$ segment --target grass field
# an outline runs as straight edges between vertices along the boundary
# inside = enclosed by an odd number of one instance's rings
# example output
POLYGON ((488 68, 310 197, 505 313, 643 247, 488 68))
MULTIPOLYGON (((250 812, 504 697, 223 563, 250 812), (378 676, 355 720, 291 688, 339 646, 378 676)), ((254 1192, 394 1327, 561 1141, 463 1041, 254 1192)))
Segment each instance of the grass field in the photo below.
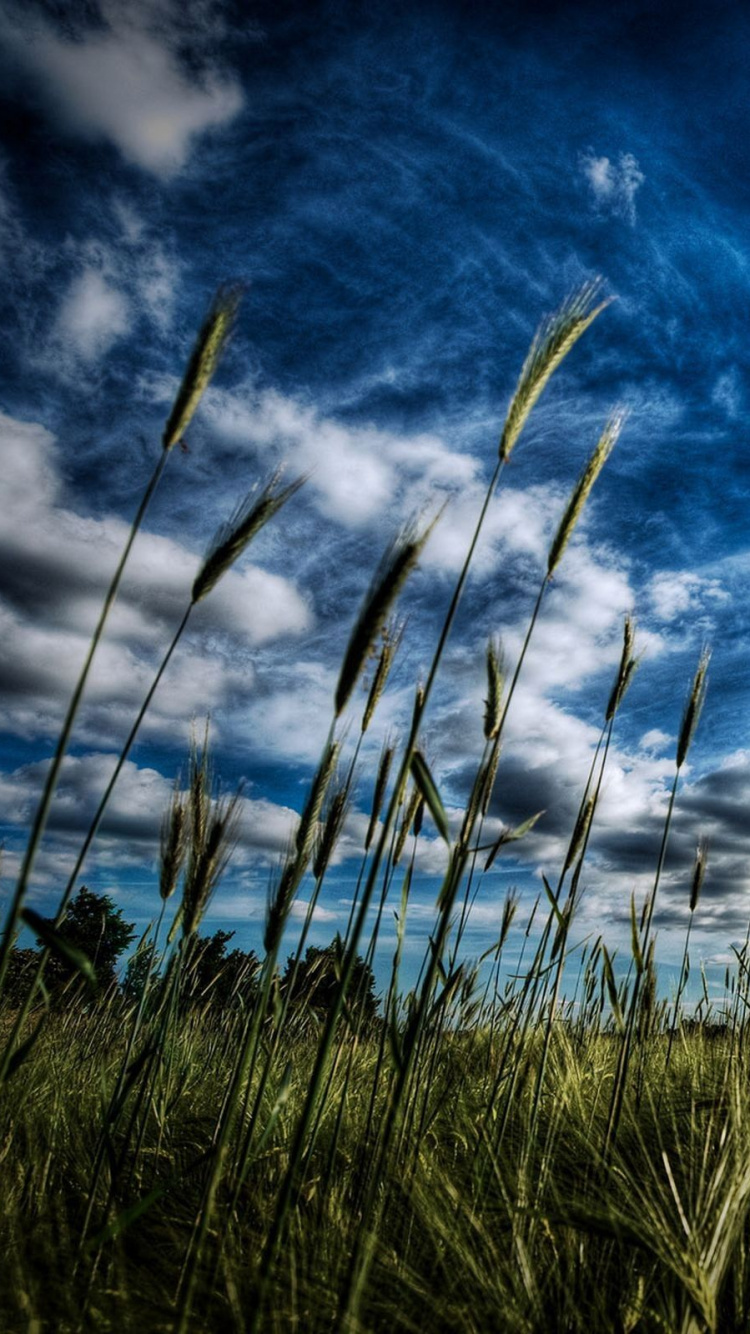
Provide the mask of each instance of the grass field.
MULTIPOLYGON (((393 1071, 390 1055, 376 1087, 379 1042, 342 1032, 338 1058, 270 1278, 263 1259, 315 1058, 315 1035, 293 1037, 279 1054, 262 1100, 249 1163, 241 1179, 230 1168, 242 1149, 244 1121, 232 1138, 194 1291, 192 1329, 245 1329, 265 1285, 262 1329, 334 1329, 352 1289, 352 1249, 374 1237, 369 1279, 357 1305, 360 1329, 515 1330, 746 1330, 750 1316, 747 1225, 750 1190, 750 1127, 747 1066, 737 1041, 696 1031, 678 1042, 664 1080, 665 1041, 654 1034, 638 1049, 639 1077, 628 1088, 614 1151, 603 1157, 618 1041, 561 1022, 554 1028, 543 1100, 532 1122, 534 1085, 540 1058, 541 1034, 515 1035, 510 1017, 490 1041, 483 1033, 426 1035, 387 1163, 377 1162, 393 1071), (379 1164, 376 1200, 369 1174, 379 1164)), ((88 1240, 81 1246, 102 1118, 102 1090, 113 1086, 122 1054, 122 1017, 113 1005, 97 1016, 55 1021, 29 1063, 23 1081, 12 1080, 3 1114, 2 1329, 171 1329, 182 1269, 204 1201, 210 1144, 242 1025, 196 1018, 175 1034, 168 1093, 159 1082, 141 1141, 135 1132, 118 1170, 108 1213, 109 1161, 99 1182, 88 1240)), ((125 1144, 125 1128, 112 1134, 112 1152, 119 1159, 125 1144)))
MULTIPOLYGON (((612 738, 638 659, 634 625, 625 620, 621 655, 566 855, 526 920, 512 891, 501 908, 499 937, 481 961, 466 950, 467 919, 492 864, 534 824, 488 833, 506 716, 552 579, 625 419, 617 408, 606 422, 553 536, 521 655, 507 672, 498 643, 487 645, 483 742, 465 811, 449 820, 421 744, 421 728, 488 507, 529 415, 551 375, 606 306, 591 283, 541 325, 511 401, 483 507, 404 737, 383 751, 377 774, 359 773, 360 745, 386 687, 401 635, 394 609, 436 520, 410 527, 391 541, 354 623, 331 706, 331 728, 285 860, 271 886, 258 969, 222 1004, 195 989, 201 921, 231 854, 237 805, 216 796, 207 745, 195 746, 186 783, 165 813, 158 889, 163 913, 142 946, 138 993, 97 985, 96 966, 65 939, 65 915, 120 768, 105 792, 53 921, 42 919, 28 902, 36 855, 89 669, 148 501, 214 370, 236 310, 237 293, 221 292, 200 337, 165 432, 162 453, 110 590, 48 776, 6 922, 0 969, 0 1186, 2 1190, 0 1328, 11 1330, 276 1330, 745 1331, 750 1321, 748 1258, 750 1182, 746 953, 741 953, 721 1006, 682 1013, 690 936, 675 999, 659 998, 654 961, 655 911, 680 779, 700 717, 709 661, 702 653, 689 688, 675 753, 671 794, 651 888, 642 903, 632 900, 631 956, 614 964, 605 935, 580 948, 570 935, 612 738), (312 915, 349 810, 371 793, 359 879, 347 929, 326 955, 328 975, 301 1000, 278 980, 300 887, 309 906, 293 947, 292 975, 303 969, 312 915), (445 842, 447 864, 418 980, 407 992, 402 984, 402 954, 424 821, 445 842), (376 1018, 363 1005, 364 979, 384 923, 396 914, 396 947, 376 1018), (12 984, 18 927, 25 922, 42 942, 22 996, 12 984), (360 718, 350 731, 353 692, 369 662, 371 683, 360 718), (61 961, 71 976, 62 994, 44 983, 61 961)), ((121 755, 121 766, 191 612, 302 485, 275 477, 222 529, 193 586, 185 612, 121 755)), ((690 925, 699 907, 707 849, 699 842, 690 894, 690 925)))

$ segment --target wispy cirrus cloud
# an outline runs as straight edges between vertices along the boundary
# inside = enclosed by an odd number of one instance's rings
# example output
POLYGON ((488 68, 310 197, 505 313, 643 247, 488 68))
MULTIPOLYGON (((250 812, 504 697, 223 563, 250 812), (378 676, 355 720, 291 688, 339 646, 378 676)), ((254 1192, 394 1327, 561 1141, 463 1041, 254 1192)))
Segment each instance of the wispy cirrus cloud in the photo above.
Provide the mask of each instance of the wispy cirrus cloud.
POLYGON ((72 387, 85 390, 95 383, 108 356, 140 327, 149 329, 158 340, 169 333, 177 299, 184 280, 184 266, 175 252, 172 236, 117 192, 104 200, 86 226, 67 233, 58 247, 41 240, 32 221, 22 214, 15 191, 0 162, 0 248, 18 321, 13 346, 14 355, 23 357, 26 365, 72 387))

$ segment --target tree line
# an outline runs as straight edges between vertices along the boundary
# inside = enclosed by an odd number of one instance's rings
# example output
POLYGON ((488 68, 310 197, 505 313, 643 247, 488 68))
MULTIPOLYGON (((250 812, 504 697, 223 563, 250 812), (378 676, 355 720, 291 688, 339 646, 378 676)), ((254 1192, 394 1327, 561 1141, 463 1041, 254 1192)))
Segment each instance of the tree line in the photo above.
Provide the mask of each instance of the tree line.
MULTIPOLYGON (((7 981, 7 994, 11 1004, 22 1004, 43 949, 50 950, 45 972, 45 984, 49 1003, 61 1006, 116 993, 127 1003, 138 1003, 148 982, 158 994, 160 979, 158 960, 147 932, 121 970, 121 960, 136 938, 137 930, 108 895, 94 893, 84 884, 70 902, 63 922, 55 926, 52 919, 40 919, 51 931, 37 939, 38 949, 15 947, 11 953, 7 981), (81 975, 80 956, 91 962, 96 982, 95 993, 81 975)), ((260 961, 254 950, 228 949, 236 932, 219 929, 210 935, 197 937, 186 973, 185 1003, 219 1012, 231 1006, 251 1006, 256 997, 260 961)), ((308 946, 303 957, 290 955, 283 970, 279 970, 277 992, 290 1008, 317 1017, 325 1015, 333 1004, 339 982, 339 963, 343 947, 339 936, 326 947, 308 946)), ((376 1022, 378 1007, 375 978, 370 964, 358 957, 352 991, 358 1015, 366 1025, 376 1022)))

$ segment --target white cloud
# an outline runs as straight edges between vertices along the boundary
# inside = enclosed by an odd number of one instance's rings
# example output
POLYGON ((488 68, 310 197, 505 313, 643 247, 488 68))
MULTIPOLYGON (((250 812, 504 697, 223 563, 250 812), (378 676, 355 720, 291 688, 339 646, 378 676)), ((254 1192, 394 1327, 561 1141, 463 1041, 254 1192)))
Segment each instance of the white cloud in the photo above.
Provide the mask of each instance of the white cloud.
MULTIPOLYGON (((350 529, 364 529, 387 516, 391 532, 417 512, 432 518, 446 501, 445 509, 429 540, 420 564, 451 575, 460 571, 485 497, 487 481, 485 461, 470 453, 451 448, 436 434, 424 432, 406 437, 372 425, 350 426, 324 415, 308 404, 249 383, 227 392, 212 386, 204 396, 201 411, 213 434, 240 451, 284 460, 292 470, 310 474, 306 489, 322 516, 350 529)), ((508 559, 509 551, 523 560, 542 561, 568 495, 558 487, 539 484, 520 489, 506 484, 498 491, 489 508, 472 567, 474 577, 487 575, 508 559)), ((159 403, 169 403, 176 384, 165 378, 143 381, 143 390, 159 403)))
POLYGON ((71 129, 88 138, 110 140, 129 162, 166 179, 185 167, 195 138, 210 129, 223 126, 238 114, 244 99, 235 78, 210 66, 197 72, 186 69, 178 55, 179 29, 149 27, 145 11, 123 6, 109 11, 109 20, 73 39, 60 35, 51 25, 39 23, 23 34, 6 22, 4 35, 18 59, 38 79, 40 92, 71 129))
MULTIPOLYGON (((7 510, 0 541, 5 576, 0 608, 0 673, 3 725, 30 738, 56 733, 61 708, 77 676, 108 580, 127 537, 128 524, 118 518, 87 518, 62 504, 52 435, 41 426, 19 422, 0 413, 0 446, 3 452, 7 510)), ((299 634, 311 626, 310 608, 290 580, 245 562, 229 572, 194 614, 192 627, 149 714, 145 731, 173 731, 177 719, 185 730, 192 714, 223 707, 252 689, 253 669, 249 651, 280 637, 299 634)), ((90 679, 81 723, 82 735, 94 741, 125 732, 151 681, 156 666, 187 603, 200 556, 183 544, 144 530, 139 536, 90 679)))
POLYGON ((236 720, 236 738, 261 753, 291 762, 315 764, 319 758, 330 725, 337 672, 316 661, 306 661, 301 655, 292 662, 278 663, 265 690, 257 692, 248 702, 242 717, 236 720))
MULTIPOLYGON (((156 769, 127 761, 123 765, 102 825, 87 859, 88 870, 105 871, 139 870, 146 873, 146 884, 155 890, 161 822, 173 792, 173 780, 156 769)), ((107 752, 65 757, 51 812, 43 859, 38 862, 35 881, 42 889, 60 891, 74 864, 82 840, 115 767, 117 756, 107 752)), ((236 884, 278 865, 292 838, 298 822, 298 814, 290 808, 264 799, 242 797, 238 798, 236 838, 227 879, 236 884)), ((0 773, 0 821, 12 830, 25 830, 31 821, 49 762, 41 761, 0 773)), ((231 888, 226 895, 219 894, 215 916, 226 917, 248 915, 248 895, 233 894, 231 888)), ((3 865, 3 875, 12 877, 17 867, 17 852, 12 846, 3 865)), ((323 909, 318 920, 330 920, 323 909)))
POLYGON ((6 517, 12 521, 17 514, 29 515, 42 510, 56 501, 59 491, 59 479, 54 466, 55 437, 44 427, 37 423, 19 421, 0 413, 0 429, 3 447, 4 493, 7 509, 6 517))
MULTIPOLYGON (((446 498, 450 498, 448 523, 439 525, 430 541, 424 562, 450 570, 460 568, 465 550, 464 536, 472 530, 485 492, 481 461, 472 455, 449 448, 438 435, 425 432, 409 436, 399 435, 372 425, 350 426, 322 414, 314 407, 271 390, 258 391, 252 383, 227 392, 212 386, 205 395, 201 410, 213 433, 239 451, 284 458, 292 470, 310 474, 305 493, 312 498, 321 515, 351 529, 363 529, 385 514, 391 517, 391 529, 421 509, 432 515, 446 498)), ((158 403, 170 402, 176 384, 167 378, 145 379, 142 389, 158 403)), ((518 531, 524 527, 524 516, 516 516, 518 531)))
POLYGON ((616 162, 605 156, 598 156, 590 149, 580 157, 581 169, 589 185, 596 208, 620 217, 633 225, 636 218, 635 197, 646 178, 632 153, 620 153, 616 162))
POLYGON ((75 278, 62 302, 53 332, 53 339, 66 354, 71 351, 88 363, 97 360, 107 352, 116 339, 128 333, 131 326, 128 302, 124 295, 106 280, 102 273, 92 268, 87 268, 75 278))
POLYGON ((80 237, 69 233, 57 246, 38 241, 20 213, 0 163, 0 253, 11 284, 17 292, 18 333, 23 340, 27 366, 66 380, 85 391, 101 362, 118 340, 134 333, 138 324, 149 323, 161 335, 169 329, 183 277, 171 233, 139 214, 130 203, 116 195, 103 207, 98 232, 80 237), (58 306, 51 319, 48 314, 50 294, 58 306))
POLYGON ((647 730, 640 739, 639 746, 641 750, 657 752, 661 750, 668 744, 674 740, 673 736, 657 728, 647 730))
MULTIPOLYGON (((271 451, 281 449, 293 468, 310 472, 309 486, 323 515, 351 527, 364 526, 389 507, 410 477, 413 481, 410 509, 416 509, 431 485, 455 485, 473 474, 476 464, 469 456, 449 452, 436 436, 421 435, 409 441, 373 427, 348 427, 322 416, 314 409, 270 390, 257 394, 250 386, 246 392, 226 393, 213 388, 205 397, 204 413, 215 433, 241 448, 271 451)), ((152 390, 159 398, 170 398, 173 386, 159 383, 152 390)))
POLYGON ((671 622, 679 618, 705 611, 726 601, 729 595, 718 579, 705 577, 689 571, 660 571, 654 575, 647 590, 651 611, 660 621, 671 622))

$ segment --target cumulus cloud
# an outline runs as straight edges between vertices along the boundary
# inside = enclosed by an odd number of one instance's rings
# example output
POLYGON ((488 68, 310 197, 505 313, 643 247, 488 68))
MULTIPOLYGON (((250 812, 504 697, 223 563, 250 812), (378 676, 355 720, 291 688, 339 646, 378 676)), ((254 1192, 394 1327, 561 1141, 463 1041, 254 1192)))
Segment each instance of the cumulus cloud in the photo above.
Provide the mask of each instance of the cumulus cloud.
MULTIPOLYGON (((250 564, 228 575, 196 618, 195 635, 170 669, 169 688, 157 695, 149 735, 170 737, 186 734, 191 713, 213 712, 218 740, 231 737, 233 751, 308 770, 317 761, 329 725, 339 651, 345 642, 339 595, 349 576, 346 562, 327 561, 325 621, 319 638, 309 636, 312 620, 307 602, 290 582, 250 564), (257 649, 283 636, 308 634, 292 651, 258 656, 257 649)), ((620 650, 623 617, 636 601, 627 564, 608 547, 593 543, 589 523, 597 508, 595 496, 590 513, 573 539, 547 598, 510 714, 488 835, 544 809, 539 825, 495 870, 493 899, 508 864, 553 874, 559 867, 598 737, 598 723, 575 713, 582 686, 599 690, 603 710, 620 650)), ((30 738, 54 734, 64 697, 76 674, 106 581, 126 533, 121 520, 85 518, 66 504, 55 460, 55 440, 41 426, 1 419, 11 505, 1 541, 5 584, 0 611, 7 654, 0 668, 5 727, 30 738)), ((147 532, 139 542, 92 681, 81 729, 81 742, 106 754, 86 757, 89 788, 102 783, 114 736, 125 733, 172 627, 179 618, 198 560, 186 543, 147 532)), ((615 924, 633 886, 645 893, 652 874, 673 760, 654 729, 630 749, 613 744, 591 847, 591 870, 582 923, 609 909, 615 924)), ((473 594, 482 606, 487 576, 502 567, 504 589, 499 613, 487 606, 475 631, 502 626, 510 665, 518 655, 549 539, 566 497, 554 486, 502 490, 490 515, 473 594)), ((432 766, 455 821, 481 747, 483 642, 450 648, 424 736, 432 766)), ((388 473, 388 483, 366 521, 375 530, 405 511, 412 473, 411 441, 370 427, 357 431, 330 422, 332 448, 367 451, 388 473)), ((128 837, 142 862, 168 793, 167 777, 131 771, 98 855, 114 867, 128 837)), ((459 528, 475 517, 481 490, 477 460, 448 451, 437 436, 419 436, 414 447, 440 495, 450 486, 459 528)), ((243 834, 238 871, 281 855, 295 823, 291 809, 256 799, 246 811, 257 832, 243 834)), ((281 398, 264 420, 271 423, 258 451, 281 449, 280 418, 288 422, 286 442, 298 467, 317 429, 330 423, 311 410, 307 418, 294 403, 285 417, 281 398)), ((403 730, 411 706, 414 661, 387 696, 361 757, 368 763, 387 729, 403 730)), ((89 807, 83 767, 68 769, 52 831, 64 841, 66 809, 75 823, 89 807)), ((682 596, 698 595, 683 571, 669 571, 655 587, 652 608, 668 612, 682 596)), ((336 859, 338 875, 361 854, 364 810, 352 811, 336 859)), ((421 876, 440 876, 446 851, 427 823, 416 859, 421 876)), ((459 560, 459 544, 452 531, 425 567, 425 589, 459 560)), ((679 817, 675 824, 675 920, 680 919, 678 869, 693 856, 679 817)), ((312 498, 319 510, 337 509, 335 483, 326 482, 312 498)), ((341 503, 340 530, 358 535, 366 522, 341 503)), ((665 650, 654 629, 639 633, 652 658, 665 650)), ((15 773, 12 782, 18 826, 28 812, 17 804, 26 779, 15 773)), ((711 604, 721 590, 721 582, 703 579, 698 593, 711 604)), ((667 870, 662 911, 669 912, 673 872, 667 870)), ((729 909, 715 907, 716 920, 726 921, 729 909)), ((228 400, 214 393, 209 408, 228 400)), ((47 874, 60 874, 49 859, 47 874)))
POLYGON ((112 143, 129 162, 162 178, 169 178, 186 166, 195 139, 209 130, 226 125, 238 114, 244 100, 236 78, 212 64, 188 71, 179 54, 179 26, 156 25, 145 8, 124 5, 107 9, 99 24, 70 38, 39 19, 24 32, 6 18, 2 35, 19 63, 33 76, 39 95, 72 131, 92 140, 103 139, 112 143))
POLYGON ((674 737, 664 732, 661 729, 655 728, 649 730, 641 737, 639 745, 642 750, 657 752, 663 749, 665 746, 674 741, 674 737))
MULTIPOLYGON (((309 486, 323 515, 349 527, 363 527, 396 502, 402 513, 408 504, 411 513, 432 493, 460 490, 477 477, 478 465, 472 456, 448 449, 438 436, 426 433, 407 438, 370 426, 348 426, 321 415, 314 407, 269 389, 258 393, 252 385, 229 392, 211 389, 204 400, 203 415, 217 436, 243 450, 272 453, 281 451, 296 470, 310 472, 309 486)), ((174 386, 164 381, 150 385, 154 398, 168 402, 174 386)))
POLYGON ((580 167, 588 183, 595 206, 599 210, 621 218, 633 225, 636 219, 635 199, 638 191, 646 179, 636 159, 631 153, 621 153, 615 162, 607 156, 597 156, 592 148, 580 157, 580 167))
MULTIPOLYGON (((63 504, 53 436, 41 426, 0 415, 7 509, 0 541, 3 575, 0 587, 0 618, 3 628, 0 668, 3 725, 30 737, 54 734, 63 702, 76 679, 106 586, 127 536, 128 524, 115 517, 96 519, 84 516, 63 504)), ((192 633, 172 668, 168 687, 158 694, 146 729, 169 730, 179 718, 184 729, 192 715, 241 696, 252 684, 252 663, 246 660, 247 651, 285 635, 297 635, 311 626, 311 609, 290 580, 245 562, 228 573, 193 616, 192 633)), ((139 537, 91 677, 82 726, 90 740, 111 736, 113 728, 122 729, 148 688, 156 665, 187 603, 201 556, 183 543, 145 531, 139 537)))
MULTIPOLYGON (((444 515, 433 531, 420 563, 424 568, 454 575, 461 569, 488 485, 484 460, 469 452, 452 448, 436 433, 401 434, 369 425, 348 425, 298 399, 249 383, 227 391, 212 387, 205 396, 201 411, 214 436, 241 452, 271 461, 284 460, 295 471, 308 473, 306 491, 322 516, 356 532, 373 527, 387 516, 391 531, 418 512, 432 517, 446 502, 444 515)), ((540 484, 521 488, 505 485, 491 502, 472 567, 475 578, 489 575, 512 553, 522 562, 533 563, 543 559, 568 494, 558 487, 540 484)), ((159 404, 167 404, 174 394, 175 382, 164 378, 143 381, 143 391, 159 404)))

